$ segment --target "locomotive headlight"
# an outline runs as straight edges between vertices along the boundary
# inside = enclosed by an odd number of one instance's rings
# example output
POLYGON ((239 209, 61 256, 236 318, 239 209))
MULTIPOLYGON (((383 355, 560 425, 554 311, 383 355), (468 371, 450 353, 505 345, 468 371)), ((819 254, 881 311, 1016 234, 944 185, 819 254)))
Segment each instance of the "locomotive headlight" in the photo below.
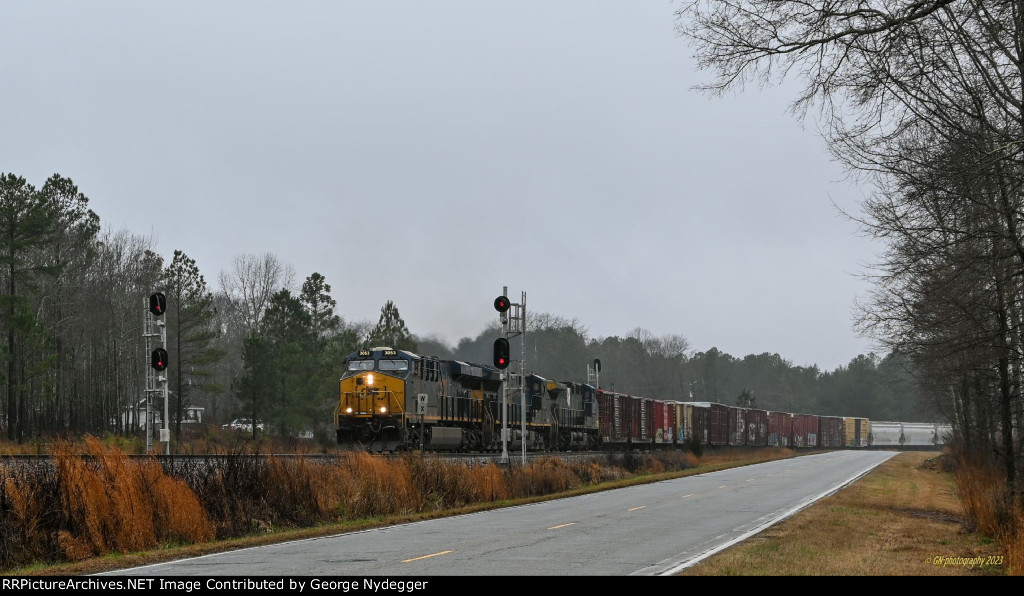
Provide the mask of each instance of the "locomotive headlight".
POLYGON ((374 377, 372 373, 371 374, 367 374, 366 379, 366 381, 367 385, 372 386, 374 382, 374 377))
POLYGON ((386 414, 387 412, 387 407, 385 406, 381 406, 380 409, 380 413, 382 414, 386 414))
POLYGON ((347 407, 345 410, 345 411, 347 414, 351 414, 353 411, 352 407, 347 407))

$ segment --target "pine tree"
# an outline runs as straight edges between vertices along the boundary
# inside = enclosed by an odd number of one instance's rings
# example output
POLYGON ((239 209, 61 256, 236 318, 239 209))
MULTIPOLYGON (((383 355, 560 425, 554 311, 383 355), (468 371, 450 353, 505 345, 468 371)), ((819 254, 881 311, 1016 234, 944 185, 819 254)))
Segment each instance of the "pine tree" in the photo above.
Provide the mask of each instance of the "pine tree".
POLYGON ((338 303, 330 296, 331 287, 321 274, 315 272, 303 282, 300 299, 308 311, 311 318, 311 326, 315 337, 319 340, 336 331, 341 324, 341 318, 333 312, 338 303))
POLYGON ((24 420, 23 373, 24 357, 18 349, 19 341, 33 332, 38 324, 33 310, 30 306, 26 288, 30 288, 37 274, 56 275, 60 269, 38 260, 39 250, 51 244, 56 235, 54 206, 51 201, 23 178, 12 174, 2 174, 0 178, 0 237, 3 243, 0 259, 7 285, 6 290, 0 297, 5 317, 4 324, 7 334, 7 434, 9 440, 21 439, 24 420))
POLYGON ((315 394, 317 367, 315 355, 315 340, 312 328, 312 317, 301 300, 285 289, 273 294, 263 322, 262 332, 267 345, 270 361, 266 364, 269 402, 265 404, 264 410, 269 422, 275 425, 282 436, 287 436, 289 431, 305 426, 312 419, 315 406, 315 394))
POLYGON ((757 408, 756 400, 752 391, 748 389, 743 389, 739 395, 737 401, 737 406, 744 408, 757 408))
POLYGON ((196 262, 180 250, 175 250, 171 265, 165 270, 164 281, 169 304, 168 308, 169 330, 174 334, 168 341, 172 349, 171 362, 174 369, 176 404, 175 438, 180 441, 181 423, 191 387, 195 385, 202 388, 207 384, 202 381, 210 375, 207 367, 218 360, 223 355, 221 351, 212 347, 211 342, 217 335, 214 323, 213 295, 207 289, 204 277, 200 274, 196 262))
POLYGON ((416 351, 417 345, 401 317, 397 308, 393 302, 389 300, 382 308, 378 323, 371 331, 366 341, 367 347, 379 347, 383 346, 412 351, 416 351))

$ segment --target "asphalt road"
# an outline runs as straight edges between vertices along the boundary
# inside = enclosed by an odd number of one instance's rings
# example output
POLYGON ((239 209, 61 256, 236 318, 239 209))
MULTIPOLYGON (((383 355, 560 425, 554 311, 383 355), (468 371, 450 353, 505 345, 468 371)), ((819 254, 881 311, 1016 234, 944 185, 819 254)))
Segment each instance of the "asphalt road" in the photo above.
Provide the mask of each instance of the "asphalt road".
POLYGON ((106 575, 154 576, 317 577, 328 578, 458 576, 587 576, 670 575, 752 535, 845 486, 897 453, 880 451, 839 451, 800 457, 564 499, 338 535, 258 547, 117 571, 106 575))

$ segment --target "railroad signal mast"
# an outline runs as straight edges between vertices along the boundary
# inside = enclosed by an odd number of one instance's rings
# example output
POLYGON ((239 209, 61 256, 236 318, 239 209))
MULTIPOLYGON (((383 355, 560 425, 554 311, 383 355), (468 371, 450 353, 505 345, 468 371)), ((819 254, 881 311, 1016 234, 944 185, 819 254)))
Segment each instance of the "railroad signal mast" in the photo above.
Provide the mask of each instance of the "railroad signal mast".
POLYGON ((494 308, 499 314, 499 318, 502 325, 502 336, 494 341, 493 365, 501 371, 502 462, 508 463, 508 446, 509 432, 507 422, 507 408, 508 395, 519 390, 521 404, 520 437, 523 464, 525 465, 526 449, 526 417, 524 376, 525 372, 525 337, 520 340, 521 352, 519 360, 511 359, 509 338, 521 335, 525 336, 526 323, 525 291, 521 295, 520 303, 512 303, 508 297, 508 287, 505 286, 501 295, 494 299, 494 308), (508 372, 504 372, 506 368, 511 368, 508 372))
POLYGON ((590 364, 587 365, 587 374, 588 384, 593 385, 596 389, 600 389, 599 378, 601 370, 601 360, 595 358, 592 365, 590 364))
POLYGON ((169 361, 166 345, 166 323, 163 317, 166 311, 166 296, 161 292, 154 292, 144 303, 145 308, 143 326, 143 334, 146 352, 149 353, 150 366, 146 368, 146 417, 145 428, 147 453, 151 452, 153 437, 153 411, 152 406, 155 394, 162 393, 164 408, 159 436, 159 440, 165 444, 165 454, 170 455, 170 430, 168 424, 169 418, 168 381, 166 371, 169 361), (150 349, 151 339, 160 338, 156 349, 150 349))

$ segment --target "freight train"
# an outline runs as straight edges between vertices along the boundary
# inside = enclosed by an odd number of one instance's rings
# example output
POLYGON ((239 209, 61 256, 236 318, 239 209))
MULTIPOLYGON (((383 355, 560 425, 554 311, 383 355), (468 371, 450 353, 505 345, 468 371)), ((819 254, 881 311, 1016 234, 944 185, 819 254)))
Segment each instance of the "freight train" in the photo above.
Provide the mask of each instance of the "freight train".
POLYGON ((501 415, 502 374, 498 369, 484 365, 422 355, 387 347, 360 350, 346 357, 346 369, 340 380, 340 398, 333 415, 339 447, 380 452, 411 450, 477 452, 500 451, 504 448, 548 451, 683 448, 734 446, 813 448, 939 447, 948 441, 950 425, 870 421, 866 418, 829 416, 781 412, 709 402, 660 400, 605 390, 589 384, 550 380, 535 374, 524 375, 522 387, 510 392, 504 421, 501 415))

